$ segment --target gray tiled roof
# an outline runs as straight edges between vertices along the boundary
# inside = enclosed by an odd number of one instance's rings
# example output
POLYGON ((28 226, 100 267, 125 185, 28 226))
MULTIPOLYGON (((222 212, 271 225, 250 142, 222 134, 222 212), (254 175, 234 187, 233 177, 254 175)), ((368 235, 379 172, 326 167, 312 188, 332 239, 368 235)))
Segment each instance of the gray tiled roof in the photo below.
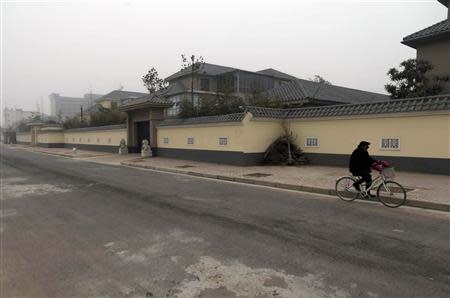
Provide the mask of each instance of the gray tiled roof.
POLYGON ((97 102, 99 102, 105 100, 119 101, 125 99, 136 98, 141 97, 147 95, 147 93, 128 91, 119 90, 115 90, 95 100, 97 102))
POLYGON ((278 78, 292 80, 298 79, 297 78, 293 76, 282 72, 272 68, 268 68, 268 69, 261 70, 256 72, 257 73, 263 74, 271 76, 278 78))
POLYGON ((256 107, 252 106, 248 106, 247 108, 246 106, 246 112, 250 112, 253 116, 255 118, 259 118, 278 119, 284 119, 286 116, 286 109, 270 108, 256 107))
POLYGON ((311 100, 318 100, 339 103, 365 103, 389 100, 389 96, 381 94, 338 86, 325 84, 301 79, 297 79, 297 80, 283 84, 283 85, 270 90, 265 94, 274 99, 288 103, 289 102, 305 103, 311 100))
POLYGON ((166 89, 157 92, 152 94, 148 94, 142 97, 129 99, 124 100, 119 106, 120 109, 125 109, 130 107, 135 106, 146 104, 152 104, 156 106, 169 107, 173 105, 173 102, 166 98, 165 95, 166 89))
POLYGON ((191 118, 179 119, 166 119, 157 126, 163 127, 161 126, 170 126, 189 125, 204 124, 219 123, 236 122, 240 122, 245 118, 246 113, 242 112, 242 113, 229 114, 225 115, 209 116, 191 118))
MULTIPOLYGON (((195 72, 201 74, 212 75, 212 76, 221 74, 229 72, 236 70, 236 68, 229 67, 223 66, 207 63, 203 63, 200 68, 195 72)), ((170 81, 183 76, 188 75, 191 73, 191 69, 187 68, 179 71, 173 74, 165 79, 166 81, 170 81)))
POLYGON ((402 43, 415 48, 416 45, 429 40, 448 39, 450 40, 450 20, 447 19, 414 33, 404 37, 402 43))
POLYGON ((123 129, 127 127, 126 124, 121 124, 117 125, 112 125, 93 127, 88 127, 69 129, 65 130, 65 132, 74 132, 89 131, 104 130, 108 130, 123 129))
POLYGON ((248 107, 247 110, 256 118, 292 119, 299 118, 330 117, 367 115, 380 114, 399 113, 420 112, 446 110, 450 110, 450 95, 435 96, 397 100, 392 100, 373 103, 336 105, 316 107, 291 109, 272 109, 256 107, 248 107))

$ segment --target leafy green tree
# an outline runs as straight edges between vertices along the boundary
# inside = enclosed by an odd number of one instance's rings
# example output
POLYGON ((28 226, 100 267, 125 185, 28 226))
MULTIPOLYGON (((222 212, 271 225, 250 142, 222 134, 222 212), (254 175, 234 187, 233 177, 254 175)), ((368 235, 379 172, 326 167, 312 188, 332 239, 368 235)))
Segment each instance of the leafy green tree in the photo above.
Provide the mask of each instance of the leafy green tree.
POLYGON ((159 90, 166 88, 168 83, 164 80, 160 78, 159 79, 159 75, 157 71, 153 66, 147 73, 147 74, 142 77, 143 83, 144 81, 144 86, 148 89, 149 93, 154 93, 159 90))
POLYGON ((122 112, 115 110, 109 110, 107 111, 101 111, 96 113, 92 113, 90 116, 89 126, 93 127, 98 126, 113 125, 118 124, 122 124, 126 122, 126 115, 122 112))
POLYGON ((390 68, 387 74, 392 82, 392 83, 385 85, 385 90, 390 94, 392 99, 407 98, 436 95, 442 91, 442 83, 449 80, 449 77, 430 76, 429 73, 433 68, 432 64, 427 61, 414 59, 409 59, 400 63, 400 69, 390 68))

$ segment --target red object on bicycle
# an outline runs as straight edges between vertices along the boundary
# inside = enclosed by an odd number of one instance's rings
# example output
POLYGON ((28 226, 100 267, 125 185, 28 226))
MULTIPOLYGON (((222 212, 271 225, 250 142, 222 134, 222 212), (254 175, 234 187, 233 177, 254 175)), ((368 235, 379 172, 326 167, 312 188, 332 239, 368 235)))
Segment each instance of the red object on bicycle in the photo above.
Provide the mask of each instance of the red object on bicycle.
POLYGON ((385 168, 391 167, 390 166, 389 162, 385 161, 375 161, 371 166, 371 168, 375 170, 380 172, 385 168))

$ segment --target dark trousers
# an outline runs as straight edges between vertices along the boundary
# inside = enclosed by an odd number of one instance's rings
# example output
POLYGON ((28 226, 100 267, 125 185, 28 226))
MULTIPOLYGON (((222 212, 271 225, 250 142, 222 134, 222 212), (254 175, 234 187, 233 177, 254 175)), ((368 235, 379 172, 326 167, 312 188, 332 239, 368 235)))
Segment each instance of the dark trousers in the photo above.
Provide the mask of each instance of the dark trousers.
POLYGON ((354 176, 361 176, 361 179, 360 179, 354 183, 354 186, 358 186, 358 187, 363 183, 365 182, 366 184, 366 189, 368 189, 372 184, 372 178, 370 173, 353 173, 354 176))

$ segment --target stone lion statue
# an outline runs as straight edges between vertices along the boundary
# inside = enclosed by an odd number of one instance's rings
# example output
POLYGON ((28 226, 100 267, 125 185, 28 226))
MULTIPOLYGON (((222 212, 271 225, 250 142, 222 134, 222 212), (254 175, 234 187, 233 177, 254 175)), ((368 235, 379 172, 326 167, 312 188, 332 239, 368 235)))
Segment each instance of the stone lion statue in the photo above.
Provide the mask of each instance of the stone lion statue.
POLYGON ((141 157, 151 157, 152 155, 151 147, 149 145, 149 141, 145 139, 142 142, 141 153, 141 157))
POLYGON ((117 152, 121 155, 128 154, 128 147, 127 147, 125 139, 121 139, 120 141, 119 148, 119 152, 117 152))

